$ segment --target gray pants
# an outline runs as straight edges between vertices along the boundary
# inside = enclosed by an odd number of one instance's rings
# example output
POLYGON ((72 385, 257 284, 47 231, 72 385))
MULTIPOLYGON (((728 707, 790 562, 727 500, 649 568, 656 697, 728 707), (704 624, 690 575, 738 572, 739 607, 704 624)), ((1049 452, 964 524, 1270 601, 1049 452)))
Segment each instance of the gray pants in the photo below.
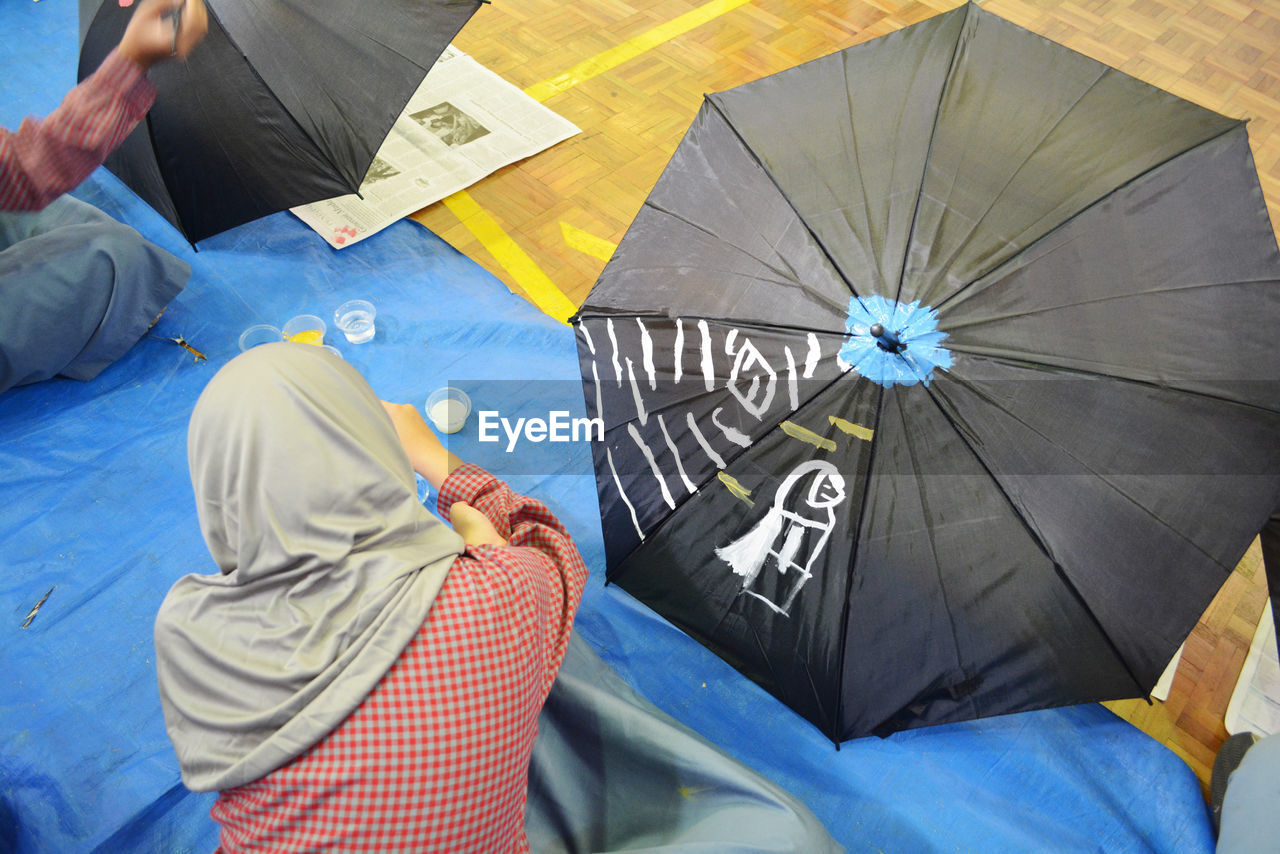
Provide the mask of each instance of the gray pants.
POLYGON ((190 266, 90 205, 64 195, 39 213, 0 212, 0 391, 60 375, 81 380, 92 379, 139 340, 170 301, 182 290, 190 273, 190 266))
POLYGON ((588 852, 715 852, 719 854, 836 854, 844 851, 804 804, 771 781, 737 761, 639 696, 575 631, 538 723, 539 732, 531 758, 525 826, 530 848, 540 854, 584 854, 588 852))
POLYGON ((1248 749, 1239 765, 1230 777, 1222 807, 1221 826, 1217 847, 1218 854, 1244 854, 1248 852, 1274 852, 1280 844, 1280 735, 1272 735, 1261 740, 1248 749))

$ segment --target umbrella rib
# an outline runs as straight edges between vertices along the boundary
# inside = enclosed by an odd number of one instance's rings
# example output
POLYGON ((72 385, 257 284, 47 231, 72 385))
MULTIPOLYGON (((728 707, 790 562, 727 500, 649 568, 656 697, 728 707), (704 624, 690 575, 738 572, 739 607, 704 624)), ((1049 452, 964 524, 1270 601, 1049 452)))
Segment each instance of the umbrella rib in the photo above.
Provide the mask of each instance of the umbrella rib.
POLYGON ((757 153, 728 118, 713 96, 706 96, 705 101, 712 106, 723 122, 740 142, 744 149, 770 181, 804 228, 808 235, 812 238, 831 268, 845 285, 853 296, 861 298, 854 287, 852 282, 836 262, 834 256, 820 237, 797 209, 757 153))
POLYGON ((1010 357, 1006 352, 967 345, 952 345, 948 342, 951 351, 987 358, 1000 363, 1018 367, 1028 367, 1067 371, 1078 376, 1128 383, 1193 396, 1201 399, 1240 406, 1258 412, 1276 414, 1280 411, 1263 405, 1204 391, 1171 385, 1168 381, 1160 381, 1121 376, 1062 363, 1010 357))
MULTIPOLYGON (((1011 509, 1015 517, 1027 532, 1036 546, 1053 565, 1058 576, 1097 628, 1139 691, 1146 691, 1142 682, 1114 642, 1080 590, 1059 563, 1053 558, 1052 553, 985 460, 971 442, 963 430, 956 429, 956 433, 991 480, 1011 509)), ((932 388, 925 388, 926 392, 944 414, 948 413, 948 408, 944 406, 937 391, 932 388)), ((1109 481, 1103 481, 1127 501, 1150 515, 1141 505, 1109 481)), ((1216 564, 1216 560, 1176 531, 1169 529, 1216 564)), ((962 379, 954 378, 956 382, 969 388, 975 394, 986 397, 981 391, 962 379)), ((1009 415, 1033 432, 1049 441, 1045 436, 1010 412, 1009 415)), ((947 419, 954 424, 956 420, 948 414, 947 419)))
MULTIPOLYGON (((758 438, 754 439, 748 447, 732 446, 739 449, 726 456, 724 468, 718 469, 709 475, 702 482, 697 485, 699 491, 714 480, 720 471, 728 470, 739 459, 750 451, 762 440, 771 433, 780 429, 781 421, 779 421, 762 432, 758 438)), ((821 396, 834 385, 845 378, 846 374, 841 374, 834 377, 813 393, 794 410, 787 413, 782 420, 787 420, 803 410, 821 396)), ((668 516, 673 515, 675 511, 671 511, 668 516)))
MULTIPOLYGON (((905 277, 910 248, 916 229, 916 224, 920 210, 925 182, 937 134, 942 105, 952 84, 954 72, 965 30, 962 26, 957 37, 948 66, 945 84, 940 89, 931 127, 929 141, 923 161, 921 176, 917 186, 916 204, 912 214, 912 218, 906 233, 906 245, 903 249, 903 260, 894 297, 895 302, 899 302, 905 282, 905 277)), ((966 6, 965 24, 972 13, 972 4, 966 6)))
MULTIPOLYGON (((715 466, 713 471, 697 484, 697 492, 701 493, 704 488, 716 480, 718 474, 731 468, 736 461, 749 452, 764 438, 780 428, 780 421, 761 433, 759 437, 751 442, 750 446, 742 448, 735 445, 736 450, 731 453, 726 450, 723 467, 715 466)), ((644 532, 646 540, 652 538, 676 516, 679 510, 693 496, 689 496, 682 499, 674 509, 669 509, 644 532)), ((818 398, 835 384, 844 379, 847 375, 843 373, 834 377, 815 392, 795 410, 787 414, 786 418, 799 412, 818 398)), ((634 423, 638 418, 632 418, 610 428, 606 435, 606 445, 609 434, 627 424, 634 423)), ((649 414, 656 414, 670 409, 679 404, 675 403, 653 410, 649 414)), ((634 549, 626 559, 635 553, 634 549)), ((593 446, 597 443, 593 439, 593 446)))
POLYGON ((155 160, 157 172, 165 189, 165 197, 163 201, 172 213, 164 213, 165 218, 170 221, 192 248, 196 252, 195 242, 188 233, 186 228, 173 203, 173 194, 170 188, 170 183, 158 155, 159 150, 155 136, 151 112, 149 111, 144 119, 149 142, 150 150, 155 160))
POLYGON ((971 292, 972 288, 1007 264, 1026 253, 1058 231, 1089 212, 1117 194, 1173 161, 1244 127, 1246 123, 1242 120, 1236 120, 1233 124, 1219 132, 1183 150, 1172 155, 1142 171, 1120 185, 1103 194, 1009 257, 997 261, 989 268, 938 302, 933 308, 939 311, 962 295, 971 292))
MULTIPOLYGON (((208 14, 217 20, 218 26, 223 30, 228 44, 236 50, 245 60, 245 64, 249 71, 261 84, 264 90, 271 93, 273 98, 277 97, 274 91, 261 76, 253 64, 237 42, 218 17, 216 10, 210 6, 206 8, 208 14)), ((283 109, 283 113, 288 115, 289 119, 303 137, 307 139, 336 175, 342 175, 343 171, 333 160, 329 154, 292 114, 289 110, 283 109)), ((358 184, 351 192, 357 192, 359 188, 358 184)))
MULTIPOLYGON (((1082 460, 1068 449, 1054 442, 1050 438, 1020 417, 999 405, 981 390, 962 378, 952 377, 955 382, 966 387, 973 393, 1007 414, 1019 424, 1054 447, 1058 448, 1092 475, 1096 477, 1131 504, 1166 527, 1176 536, 1195 550, 1213 562, 1221 565, 1212 555, 1205 551, 1179 531, 1165 524, 1148 509, 1118 486, 1090 467, 1082 460)), ((992 477, 999 484, 993 472, 988 468, 978 452, 966 439, 966 443, 972 452, 983 464, 984 468, 992 477)), ((930 396, 936 398, 935 391, 928 389, 930 396)), ((964 437, 964 432, 957 430, 958 434, 964 437)), ((1223 567, 1228 573, 1232 567, 1223 567)), ((1051 557, 1046 550, 1046 556, 1051 557)))
MULTIPOLYGON (((842 612, 839 638, 843 639, 848 637, 849 622, 851 617, 848 592, 853 589, 853 580, 858 558, 858 544, 867 510, 867 500, 871 485, 871 475, 877 454, 878 443, 873 441, 868 452, 866 469, 867 475, 862 485, 862 494, 854 529, 853 543, 846 572, 845 585, 845 600, 842 604, 842 612)), ((847 644, 842 641, 838 655, 838 666, 836 682, 836 731, 838 735, 843 734, 844 724, 843 704, 842 700, 847 644)), ((875 436, 880 429, 884 403, 884 387, 880 386, 877 392, 875 417, 872 428, 875 436)))
MULTIPOLYGON (((848 335, 845 329, 835 330, 793 325, 781 323, 765 323, 760 321, 742 320, 728 320, 722 317, 707 316, 691 314, 681 314, 677 316, 683 320, 702 321, 719 326, 731 326, 768 331, 807 333, 842 337, 848 335)), ((657 310, 646 312, 638 311, 610 312, 598 310, 594 313, 580 312, 571 319, 576 322, 591 319, 647 319, 656 318, 669 319, 673 316, 657 310)))
MULTIPOLYGON (((971 220, 971 226, 964 237, 956 241, 956 246, 947 258, 934 266, 937 271, 949 269, 956 258, 966 247, 968 239, 976 232, 1000 200, 1004 193, 1026 166, 1044 141, 1049 138, 1075 109, 1111 70, 1105 66, 1095 79, 1058 118, 1051 127, 1047 129, 1033 148, 1010 174, 981 215, 971 220)), ((951 186, 948 190, 948 197, 955 191, 954 175, 951 186)))
MULTIPOLYGON (((737 276, 749 279, 754 283, 761 283, 775 286, 779 289, 798 292, 798 298, 805 299, 816 306, 832 312, 847 313, 847 307, 830 301, 819 292, 794 277, 788 279, 776 268, 760 260, 761 265, 780 275, 774 276, 758 276, 734 270, 708 266, 697 267, 699 271, 737 276)), ((683 269, 689 269, 691 265, 670 264, 672 265, 638 265, 628 268, 629 273, 658 273, 683 269)), ((756 260, 749 253, 743 253, 756 260)), ((840 334, 844 334, 843 328, 840 334)))
POLYGON ((1264 279, 1246 279, 1217 282, 1192 283, 1167 287, 1151 288, 1124 294, 1114 294, 1020 311, 989 315, 985 317, 963 321, 947 323, 945 329, 949 332, 959 329, 964 329, 989 323, 1005 321, 1016 318, 1026 317, 1078 306, 1093 305, 1124 299, 1222 287, 1231 285, 1266 284, 1280 284, 1280 280, 1269 278, 1264 279))
MULTIPOLYGON (((966 673, 960 649, 960 641, 945 584, 943 580, 937 547, 934 527, 927 527, 929 547, 932 554, 937 585, 941 598, 941 604, 946 615, 953 643, 952 646, 956 670, 966 679, 970 678, 970 674, 966 673)), ((914 442, 905 442, 913 470, 920 471, 919 458, 914 442)), ((922 510, 928 519, 930 506, 925 496, 925 491, 921 489, 918 493, 922 510)), ((903 425, 903 435, 909 438, 910 434, 906 429, 905 416, 899 406, 898 413, 903 425)), ((946 420, 950 421, 935 399, 930 396, 946 420)), ((969 698, 969 704, 976 705, 974 698, 969 698)))
MULTIPOLYGON (((847 61, 841 61, 842 80, 844 80, 846 96, 846 107, 848 111, 850 139, 852 151, 860 186, 864 221, 868 238, 874 242, 871 210, 861 168, 861 154, 858 144, 858 138, 853 119, 853 92, 848 75, 849 71, 847 61)), ((881 270, 876 270, 876 278, 880 278, 881 270)), ((867 253, 874 258, 874 252, 867 253)), ((896 157, 893 163, 896 169, 896 157)), ((905 255, 902 262, 905 267, 905 255)))
MULTIPOLYGON (((1052 441, 1038 430, 1012 413, 1008 413, 1015 420, 1044 440, 1067 453, 1069 457, 1105 483, 1116 493, 1142 512, 1159 523, 1170 531, 1179 539, 1229 574, 1232 570, 1233 566, 1225 566, 1212 555, 1186 536, 1180 531, 1168 525, 1140 502, 1135 499, 1117 485, 1089 467, 1073 453, 1052 441)), ((987 397, 981 392, 963 380, 957 381, 970 387, 976 395, 987 397)))
MULTIPOLYGON (((785 270, 758 256, 754 253, 734 243, 725 240, 723 236, 715 233, 703 226, 665 207, 646 199, 643 206, 670 217, 733 249, 751 259, 774 273, 776 277, 772 282, 779 285, 802 284, 791 267, 785 270), (788 273, 791 274, 788 281, 788 273)), ((756 235, 763 245, 773 246, 771 242, 767 240, 757 231, 756 235)), ((661 267, 632 267, 631 270, 656 269, 665 269, 661 267)), ((681 265, 671 264, 673 270, 681 265)), ((716 272, 732 272, 724 269, 716 272)))

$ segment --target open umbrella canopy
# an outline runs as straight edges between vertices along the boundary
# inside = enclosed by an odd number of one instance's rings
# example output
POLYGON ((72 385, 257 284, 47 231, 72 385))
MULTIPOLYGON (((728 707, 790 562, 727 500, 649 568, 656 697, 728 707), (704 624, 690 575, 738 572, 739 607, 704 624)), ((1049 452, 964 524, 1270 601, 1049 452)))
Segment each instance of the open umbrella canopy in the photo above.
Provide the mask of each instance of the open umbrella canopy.
POLYGON ((969 5, 889 35, 709 98, 576 318, 586 399, 606 430, 594 449, 610 579, 688 632, 836 739, 1091 700, 1145 696, 1280 499, 1280 258, 1242 123, 1181 100, 969 5))
MULTIPOLYGON (((340 0, 208 0, 209 28, 206 38, 185 62, 160 63, 148 73, 160 93, 149 115, 106 162, 107 168, 194 242, 240 224, 285 209, 357 191, 382 141, 434 62, 483 0, 381 0, 373 4, 340 0)), ((87 77, 118 42, 133 11, 114 0, 80 0, 81 46, 79 77, 87 77)))

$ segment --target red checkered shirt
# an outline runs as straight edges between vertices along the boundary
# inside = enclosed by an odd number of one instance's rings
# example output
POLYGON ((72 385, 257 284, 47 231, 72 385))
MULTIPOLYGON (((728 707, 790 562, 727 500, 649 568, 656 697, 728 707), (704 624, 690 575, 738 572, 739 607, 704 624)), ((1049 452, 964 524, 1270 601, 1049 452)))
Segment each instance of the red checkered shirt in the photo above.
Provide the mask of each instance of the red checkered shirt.
POLYGON ((19 211, 40 211, 60 195, 75 188, 114 150, 145 115, 155 101, 156 91, 140 66, 113 50, 96 71, 68 93, 61 104, 43 120, 27 118, 15 133, 0 127, 0 210, 19 211))
POLYGON ((572 622, 587 578, 587 570, 569 535, 542 503, 519 495, 481 468, 465 464, 448 476, 436 505, 445 518, 453 501, 465 501, 485 513, 509 545, 470 547, 453 564, 423 626, 376 688, 342 724, 311 749, 258 781, 221 793, 211 813, 220 824, 222 852, 488 852, 529 851, 523 829, 528 767, 540 712, 565 653, 572 622))

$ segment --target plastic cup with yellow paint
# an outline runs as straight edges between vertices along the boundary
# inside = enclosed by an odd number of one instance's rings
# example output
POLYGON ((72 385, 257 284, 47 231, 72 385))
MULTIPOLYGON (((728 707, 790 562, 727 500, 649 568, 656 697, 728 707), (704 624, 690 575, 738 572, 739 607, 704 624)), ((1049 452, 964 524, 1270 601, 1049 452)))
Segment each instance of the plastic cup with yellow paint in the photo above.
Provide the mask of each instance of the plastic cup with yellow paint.
POLYGON ((285 340, 300 343, 319 345, 324 344, 324 336, 327 327, 323 319, 315 315, 303 314, 291 318, 282 328, 282 333, 285 340))

